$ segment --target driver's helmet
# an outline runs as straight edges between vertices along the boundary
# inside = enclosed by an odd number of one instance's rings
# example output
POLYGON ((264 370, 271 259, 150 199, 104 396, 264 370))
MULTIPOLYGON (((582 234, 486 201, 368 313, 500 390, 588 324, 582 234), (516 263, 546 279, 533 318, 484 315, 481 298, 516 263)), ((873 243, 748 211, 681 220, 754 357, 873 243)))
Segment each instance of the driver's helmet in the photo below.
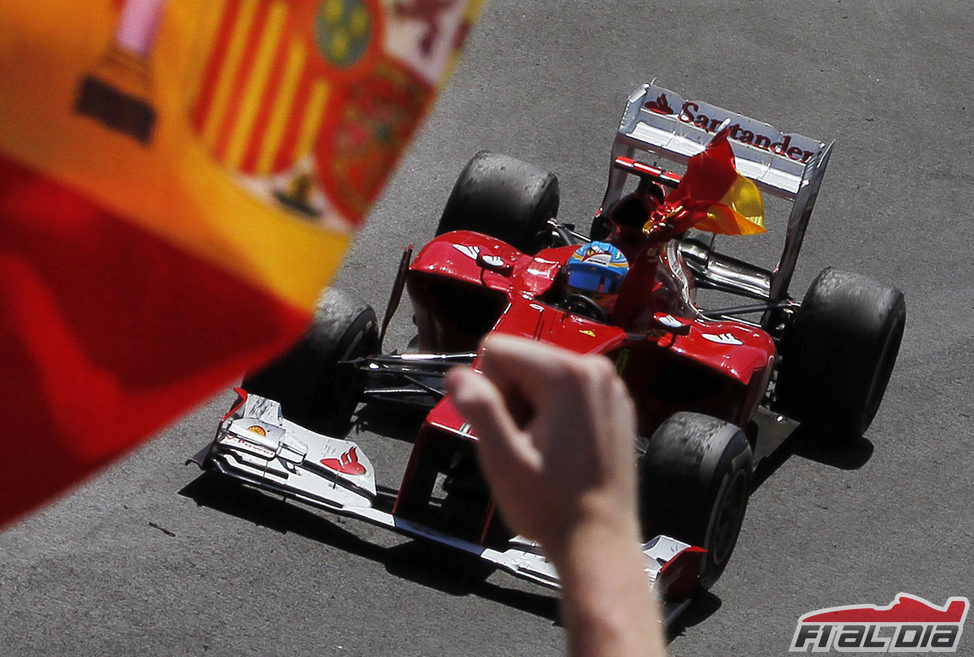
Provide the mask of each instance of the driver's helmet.
POLYGON ((578 247, 564 266, 568 276, 567 283, 570 293, 581 294, 593 300, 607 313, 611 313, 616 301, 623 281, 629 269, 628 260, 618 248, 606 242, 594 241, 578 247))

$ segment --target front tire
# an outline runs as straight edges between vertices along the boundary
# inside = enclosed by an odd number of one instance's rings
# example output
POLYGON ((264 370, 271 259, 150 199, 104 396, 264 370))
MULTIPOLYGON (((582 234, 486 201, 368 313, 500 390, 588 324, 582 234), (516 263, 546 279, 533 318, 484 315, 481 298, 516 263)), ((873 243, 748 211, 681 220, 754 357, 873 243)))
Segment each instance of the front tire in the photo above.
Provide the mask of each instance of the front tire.
POLYGON ((800 307, 783 335, 780 348, 781 362, 775 389, 776 404, 783 413, 796 420, 819 426, 838 438, 855 438, 863 435, 877 413, 895 363, 904 330, 906 310, 902 292, 861 275, 826 267, 812 283, 800 307))
POLYGON ((556 216, 559 204, 559 188, 557 178, 549 172, 506 155, 482 151, 472 158, 458 177, 444 210, 435 235, 457 230, 471 230, 495 237, 526 253, 536 253, 543 245, 539 239, 545 229, 547 221, 556 216))
POLYGON ((340 290, 329 288, 319 300, 313 322, 304 335, 290 350, 260 370, 247 375, 241 385, 246 391, 280 402, 284 417, 313 430, 337 436, 346 434, 361 392, 362 382, 354 368, 342 366, 342 362, 370 355, 378 349, 377 319, 373 309, 340 290))
POLYGON ((682 412, 673 415, 654 432, 639 459, 641 521, 645 538, 663 534, 706 549, 701 570, 700 587, 708 590, 722 574, 734 550, 744 518, 750 492, 753 463, 751 448, 744 433, 733 424, 702 414, 682 412))

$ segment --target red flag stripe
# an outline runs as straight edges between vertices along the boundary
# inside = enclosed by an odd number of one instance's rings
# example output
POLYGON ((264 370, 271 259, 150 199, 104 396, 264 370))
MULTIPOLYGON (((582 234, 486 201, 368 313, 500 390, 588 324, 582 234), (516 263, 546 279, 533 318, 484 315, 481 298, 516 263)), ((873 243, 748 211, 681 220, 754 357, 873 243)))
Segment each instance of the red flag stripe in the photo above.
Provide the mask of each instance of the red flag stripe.
POLYGON ((275 50, 266 87, 262 95, 260 108, 253 126, 252 133, 248 141, 245 153, 240 166, 241 171, 248 173, 263 173, 256 170, 264 140, 267 136, 275 101, 278 99, 287 65, 288 55, 291 42, 285 35, 289 34, 285 31, 284 36, 275 50))
POLYGON ((273 170, 278 171, 284 170, 293 164, 297 157, 302 156, 297 151, 301 135, 304 117, 309 107, 315 84, 319 78, 306 66, 301 76, 301 80, 298 85, 280 146, 274 159, 273 170))
POLYGON ((307 324, 307 314, 136 227, 130 220, 102 208, 79 193, 0 156, 0 314, 7 319, 0 327, 0 414, 6 439, 0 466, 0 524, 20 515, 162 428, 174 415, 237 377, 247 364, 265 359, 286 347, 307 324))
POLYGON ((224 14, 220 18, 219 24, 200 88, 200 95, 196 103, 192 117, 193 124, 199 135, 203 132, 207 117, 212 107, 224 61, 232 36, 234 27, 239 17, 241 3, 236 0, 229 0, 224 14))
MULTIPOLYGON (((233 80, 230 98, 218 108, 215 101, 221 78, 228 73, 228 58, 235 32, 241 28, 243 3, 238 0, 229 0, 219 26, 209 58, 192 118, 195 130, 203 136, 208 122, 217 121, 217 133, 210 150, 218 160, 225 161, 235 123, 239 118, 242 97, 255 64, 255 55, 261 44, 268 3, 261 3, 246 36, 246 43, 233 80), (223 116, 211 116, 212 112, 222 111, 223 116)), ((298 155, 296 151, 301 134, 303 120, 318 75, 311 73, 307 62, 301 67, 299 81, 289 107, 285 109, 285 128, 270 163, 270 172, 258 171, 260 157, 273 115, 287 68, 290 49, 299 42, 311 58, 311 44, 305 42, 305 31, 295 29, 294 7, 287 3, 289 14, 279 43, 275 49, 268 81, 268 87, 262 95, 259 110, 239 167, 245 173, 278 173, 291 166, 298 155)))
POLYGON ((219 161, 224 161, 227 156, 234 127, 242 112, 242 103, 248 82, 253 74, 257 52, 261 44, 270 4, 269 2, 259 2, 252 22, 248 31, 241 61, 234 77, 225 113, 222 117, 218 117, 220 124, 217 139, 212 150, 219 161))

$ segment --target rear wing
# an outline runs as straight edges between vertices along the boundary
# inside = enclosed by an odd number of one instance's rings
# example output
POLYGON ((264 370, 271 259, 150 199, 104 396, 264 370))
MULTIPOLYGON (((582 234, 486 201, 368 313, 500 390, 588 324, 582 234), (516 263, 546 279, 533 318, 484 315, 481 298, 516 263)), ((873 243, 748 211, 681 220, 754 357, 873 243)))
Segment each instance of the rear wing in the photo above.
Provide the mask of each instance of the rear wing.
MULTIPOLYGON (((792 133, 783 133, 770 125, 701 101, 685 99, 673 91, 651 84, 644 84, 630 95, 613 144, 609 181, 602 207, 606 212, 621 196, 627 174, 646 175, 652 167, 634 167, 628 163, 654 161, 659 158, 685 165, 686 161, 703 150, 722 124, 728 122, 731 145, 739 172, 755 182, 762 191, 792 202, 782 256, 772 272, 749 266, 737 276, 731 271, 731 279, 720 281, 718 287, 773 301, 785 300, 804 235, 831 152, 832 145, 792 133)), ((712 242, 691 261, 707 260, 694 269, 706 279, 706 266, 717 254, 712 253, 712 242)), ((720 277, 720 262, 715 262, 714 275, 720 277)), ((733 270, 741 269, 739 262, 734 262, 733 270)))

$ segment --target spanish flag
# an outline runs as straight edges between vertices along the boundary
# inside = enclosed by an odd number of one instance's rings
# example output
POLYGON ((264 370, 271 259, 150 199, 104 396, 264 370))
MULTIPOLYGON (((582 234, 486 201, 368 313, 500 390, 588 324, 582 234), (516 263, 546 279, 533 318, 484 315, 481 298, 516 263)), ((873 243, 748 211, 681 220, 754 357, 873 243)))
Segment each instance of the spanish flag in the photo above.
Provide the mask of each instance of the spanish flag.
POLYGON ((31 509, 109 462, 242 373, 285 349, 305 328, 320 291, 334 273, 347 246, 449 72, 479 5, 479 0, 432 4, 419 0, 52 0, 39 3, 0 0, 0 448, 0 526, 31 509))
POLYGON ((690 228, 721 234, 736 235, 765 233, 763 201, 760 192, 753 182, 738 173, 732 149, 728 142, 729 130, 725 128, 714 137, 703 151, 689 159, 686 171, 680 183, 665 199, 665 207, 674 209, 681 208, 686 211, 678 233, 690 228))

